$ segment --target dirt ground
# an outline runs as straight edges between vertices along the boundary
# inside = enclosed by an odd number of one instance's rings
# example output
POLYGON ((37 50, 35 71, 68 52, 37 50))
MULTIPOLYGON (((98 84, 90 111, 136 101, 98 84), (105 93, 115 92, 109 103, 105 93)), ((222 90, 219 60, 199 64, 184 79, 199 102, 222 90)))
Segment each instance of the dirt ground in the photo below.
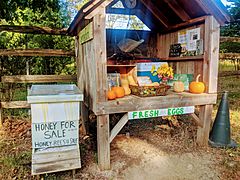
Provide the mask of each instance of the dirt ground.
MULTIPOLYGON (((195 142, 196 136, 196 125, 185 116, 177 121, 158 120, 145 120, 129 122, 120 134, 115 138, 111 144, 111 169, 107 171, 99 171, 97 164, 96 141, 95 130, 87 136, 81 137, 81 152, 82 168, 76 171, 76 176, 72 178, 71 171, 60 172, 41 176, 43 179, 94 179, 99 180, 104 179, 139 180, 152 180, 193 179, 207 180, 210 179, 240 179, 240 168, 238 155, 233 152, 233 157, 229 157, 225 150, 209 148, 201 148, 197 146, 195 142)), ((0 179, 35 179, 31 175, 31 141, 30 122, 25 120, 10 120, 5 121, 1 139, 0 166, 0 179)), ((94 122, 91 126, 95 127, 94 122)))

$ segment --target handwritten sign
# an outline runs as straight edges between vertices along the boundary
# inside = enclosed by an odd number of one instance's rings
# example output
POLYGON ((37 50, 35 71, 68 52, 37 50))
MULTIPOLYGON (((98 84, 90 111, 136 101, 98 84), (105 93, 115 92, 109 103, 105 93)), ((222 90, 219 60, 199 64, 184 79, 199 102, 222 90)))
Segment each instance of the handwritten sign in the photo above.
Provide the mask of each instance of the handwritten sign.
POLYGON ((85 28, 81 30, 79 35, 80 43, 82 44, 92 39, 93 39, 93 24, 92 22, 88 24, 85 28))
POLYGON ((78 131, 79 123, 76 119, 76 121, 61 121, 42 123, 33 123, 32 126, 32 147, 35 148, 41 148, 56 147, 60 146, 77 145, 79 136, 78 131))
POLYGON ((165 116, 179 115, 186 114, 194 113, 194 106, 189 106, 187 107, 182 107, 172 108, 160 109, 150 110, 138 111, 128 112, 128 119, 138 119, 151 118, 165 116))

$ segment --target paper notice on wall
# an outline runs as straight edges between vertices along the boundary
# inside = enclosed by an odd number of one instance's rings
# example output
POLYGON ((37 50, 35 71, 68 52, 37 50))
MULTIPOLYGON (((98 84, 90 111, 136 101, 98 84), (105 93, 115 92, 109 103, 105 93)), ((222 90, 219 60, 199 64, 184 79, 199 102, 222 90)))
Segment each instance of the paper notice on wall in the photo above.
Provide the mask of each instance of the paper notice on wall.
POLYGON ((194 28, 196 29, 187 30, 187 50, 190 51, 196 51, 197 47, 197 40, 200 40, 200 28, 194 28))
POLYGON ((185 30, 181 31, 179 31, 178 34, 178 43, 181 44, 182 50, 183 52, 186 51, 187 45, 187 31, 185 30))

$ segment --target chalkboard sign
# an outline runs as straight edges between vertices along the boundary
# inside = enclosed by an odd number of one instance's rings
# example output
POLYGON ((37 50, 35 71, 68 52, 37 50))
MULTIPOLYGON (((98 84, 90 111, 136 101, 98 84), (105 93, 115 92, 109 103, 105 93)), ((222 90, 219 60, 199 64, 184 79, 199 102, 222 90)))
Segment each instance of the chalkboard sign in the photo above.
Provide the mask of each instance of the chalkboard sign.
POLYGON ((182 49, 181 44, 174 44, 170 45, 169 57, 179 57, 181 55, 181 51, 182 49))

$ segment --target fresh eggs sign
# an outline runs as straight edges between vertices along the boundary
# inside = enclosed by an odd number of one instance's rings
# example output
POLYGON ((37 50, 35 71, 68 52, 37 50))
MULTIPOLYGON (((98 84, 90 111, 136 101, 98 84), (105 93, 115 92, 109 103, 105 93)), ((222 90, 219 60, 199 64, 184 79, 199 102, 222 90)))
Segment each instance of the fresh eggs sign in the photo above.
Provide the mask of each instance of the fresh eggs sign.
POLYGON ((186 107, 181 107, 173 108, 159 109, 151 110, 137 111, 129 112, 128 115, 128 119, 138 119, 151 118, 163 116, 167 116, 178 115, 194 113, 194 106, 190 106, 186 107))
POLYGON ((54 121, 56 122, 37 123, 33 123, 32 126, 32 147, 35 148, 41 148, 56 147, 61 146, 76 145, 78 142, 78 136, 79 138, 78 131, 78 125, 79 125, 78 121, 54 121))

